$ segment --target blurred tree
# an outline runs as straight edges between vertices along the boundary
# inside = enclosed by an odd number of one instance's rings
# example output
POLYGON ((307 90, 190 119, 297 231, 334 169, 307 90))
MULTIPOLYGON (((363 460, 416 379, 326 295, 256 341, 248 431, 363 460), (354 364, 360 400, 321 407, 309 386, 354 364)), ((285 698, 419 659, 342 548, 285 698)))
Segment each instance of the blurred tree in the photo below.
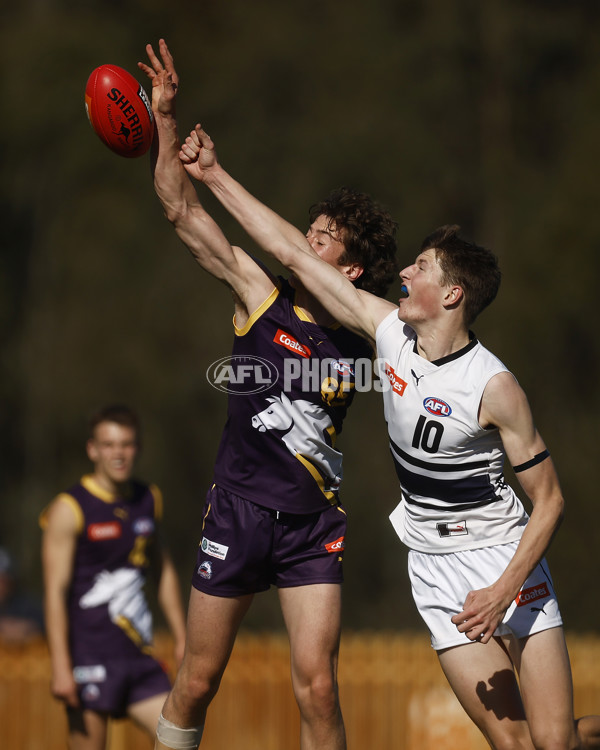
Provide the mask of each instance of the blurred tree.
MULTIPOLYGON (((400 260, 411 262, 422 238, 438 225, 451 222, 498 253, 505 276, 499 299, 476 325, 477 334, 511 367, 530 395, 540 428, 558 465, 569 505, 566 521, 550 555, 569 629, 598 627, 596 606, 586 592, 600 565, 586 553, 595 541, 593 478, 599 337, 594 306, 600 229, 596 211, 600 60, 597 44, 600 8, 595 0, 488 0, 375 0, 367 6, 357 0, 276 4, 267 0, 194 3, 172 0, 167 11, 157 0, 86 1, 26 0, 0 10, 0 42, 5 112, 0 125, 2 252, 0 258, 0 320, 2 325, 0 446, 2 453, 0 536, 22 553, 22 573, 39 586, 37 515, 46 502, 87 468, 83 448, 86 415, 105 401, 130 401, 143 415, 145 442, 140 473, 162 485, 167 499, 167 526, 184 580, 198 544, 200 512, 225 414, 225 400, 204 378, 209 364, 230 351, 232 305, 226 290, 196 268, 166 222, 153 192, 147 160, 121 160, 104 147, 86 122, 82 96, 89 73, 100 63, 113 62, 135 73, 146 43, 165 35, 175 55, 182 81, 179 118, 183 136, 199 119, 214 137, 223 162, 242 183, 300 228, 306 226, 308 206, 334 187, 346 183, 375 194, 399 219, 400 260)), ((388 453, 378 394, 369 392, 357 400, 341 440, 347 455, 344 500, 350 511, 345 623, 349 627, 420 627, 409 593, 403 550, 386 519, 400 495, 388 453)), ((234 243, 256 250, 209 196, 202 195, 234 243)), ((247 622, 256 626, 278 622, 271 597, 262 597, 247 622)))

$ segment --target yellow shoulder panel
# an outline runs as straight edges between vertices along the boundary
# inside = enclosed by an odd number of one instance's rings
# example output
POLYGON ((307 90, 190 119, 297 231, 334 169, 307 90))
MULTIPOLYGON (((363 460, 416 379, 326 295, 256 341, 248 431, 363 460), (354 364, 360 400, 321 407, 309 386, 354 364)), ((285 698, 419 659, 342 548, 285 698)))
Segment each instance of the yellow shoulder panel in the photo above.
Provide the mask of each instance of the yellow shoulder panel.
POLYGON ((234 319, 234 332, 236 336, 243 336, 248 332, 256 320, 261 317, 264 313, 273 303, 277 298, 280 292, 280 287, 276 286, 267 298, 252 314, 246 323, 243 327, 237 327, 235 323, 235 316, 234 319))

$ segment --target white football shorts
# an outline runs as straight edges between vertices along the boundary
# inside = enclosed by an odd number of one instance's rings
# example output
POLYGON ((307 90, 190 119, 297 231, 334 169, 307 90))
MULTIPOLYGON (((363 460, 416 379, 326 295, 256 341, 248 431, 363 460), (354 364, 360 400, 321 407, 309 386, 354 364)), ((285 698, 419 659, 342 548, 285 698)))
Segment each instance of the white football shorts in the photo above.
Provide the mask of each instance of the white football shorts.
MULTIPOLYGON (((419 612, 430 631, 432 646, 437 651, 447 648, 472 642, 451 621, 452 616, 462 611, 467 594, 471 591, 487 587, 498 579, 514 555, 518 542, 444 554, 430 554, 409 550, 408 567, 414 600, 419 612)), ((493 635, 512 635, 517 639, 548 629, 562 625, 562 620, 548 567, 544 558, 526 580, 518 596, 508 609, 502 622, 493 635)))

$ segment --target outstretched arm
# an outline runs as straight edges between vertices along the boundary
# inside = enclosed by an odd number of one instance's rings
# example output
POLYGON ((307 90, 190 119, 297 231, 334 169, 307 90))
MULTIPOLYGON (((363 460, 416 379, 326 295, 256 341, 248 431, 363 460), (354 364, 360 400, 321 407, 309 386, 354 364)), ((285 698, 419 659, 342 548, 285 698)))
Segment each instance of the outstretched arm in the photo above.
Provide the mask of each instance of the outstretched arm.
POLYGON ((321 259, 311 246, 304 234, 254 197, 229 175, 218 162, 212 140, 198 124, 187 138, 181 149, 180 157, 190 175, 203 182, 257 243, 296 275, 302 283, 325 308, 344 326, 357 332, 374 342, 377 325, 395 307, 392 303, 357 288, 335 268, 321 259))
POLYGON ((508 460, 515 466, 523 466, 517 474, 520 484, 534 506, 531 515, 512 560, 497 581, 487 588, 470 592, 465 601, 462 612, 452 617, 459 631, 465 632, 471 640, 488 641, 527 578, 543 557, 561 523, 564 509, 564 500, 552 460, 547 456, 545 444, 536 429, 528 402, 524 392, 510 373, 500 373, 492 378, 486 387, 482 401, 480 420, 482 426, 498 426, 508 460), (529 462, 536 457, 536 462, 526 469, 529 462))
POLYGON ((156 128, 151 157, 155 189, 168 219, 174 226, 177 233, 201 267, 226 284, 233 290, 236 300, 236 316, 239 326, 245 323, 238 318, 242 313, 251 314, 274 289, 274 279, 241 249, 230 244, 216 223, 204 209, 199 200, 195 188, 186 174, 178 155, 180 149, 175 112, 175 103, 179 82, 172 56, 162 38, 159 43, 160 60, 150 45, 145 46, 150 64, 138 63, 139 67, 152 82, 152 106, 155 117, 156 128))

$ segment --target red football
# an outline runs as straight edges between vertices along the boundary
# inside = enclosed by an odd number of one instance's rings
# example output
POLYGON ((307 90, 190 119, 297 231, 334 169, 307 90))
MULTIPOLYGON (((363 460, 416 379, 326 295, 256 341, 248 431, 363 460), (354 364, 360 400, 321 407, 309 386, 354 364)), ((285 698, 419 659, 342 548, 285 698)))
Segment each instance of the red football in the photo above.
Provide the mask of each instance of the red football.
POLYGON ((150 102, 144 89, 133 75, 117 65, 104 64, 96 68, 88 79, 85 91, 85 105, 88 118, 93 128, 102 141, 114 152, 128 158, 141 156, 148 151, 152 141, 154 129, 154 120, 150 102))

